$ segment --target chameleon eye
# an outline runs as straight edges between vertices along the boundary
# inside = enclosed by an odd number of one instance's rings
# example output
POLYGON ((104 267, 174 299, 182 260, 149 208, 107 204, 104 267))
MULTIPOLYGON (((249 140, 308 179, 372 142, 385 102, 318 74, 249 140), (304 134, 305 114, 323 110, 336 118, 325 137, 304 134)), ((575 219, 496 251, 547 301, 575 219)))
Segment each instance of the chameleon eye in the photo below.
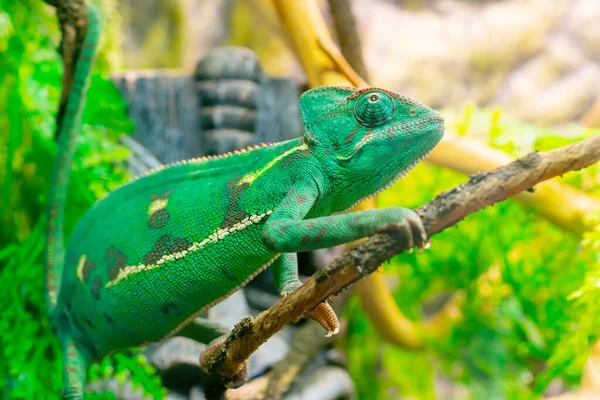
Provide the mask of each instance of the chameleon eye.
POLYGON ((365 127, 371 128, 379 126, 390 120, 393 116, 396 110, 396 105, 392 98, 387 94, 383 92, 370 92, 364 94, 358 99, 354 108, 355 118, 359 124, 365 127))

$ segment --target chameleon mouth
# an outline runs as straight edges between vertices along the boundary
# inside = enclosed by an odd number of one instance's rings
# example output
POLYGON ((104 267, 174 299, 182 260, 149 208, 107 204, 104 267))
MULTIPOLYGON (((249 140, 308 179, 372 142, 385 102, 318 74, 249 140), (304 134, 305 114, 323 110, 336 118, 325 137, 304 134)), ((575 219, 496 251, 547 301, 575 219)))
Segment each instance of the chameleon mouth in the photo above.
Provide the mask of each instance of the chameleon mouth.
POLYGON ((370 133, 366 133, 363 137, 360 142, 356 144, 353 150, 349 154, 345 156, 341 155, 336 156, 337 159, 341 161, 346 161, 350 160, 353 156, 369 142, 376 137, 376 136, 370 133))

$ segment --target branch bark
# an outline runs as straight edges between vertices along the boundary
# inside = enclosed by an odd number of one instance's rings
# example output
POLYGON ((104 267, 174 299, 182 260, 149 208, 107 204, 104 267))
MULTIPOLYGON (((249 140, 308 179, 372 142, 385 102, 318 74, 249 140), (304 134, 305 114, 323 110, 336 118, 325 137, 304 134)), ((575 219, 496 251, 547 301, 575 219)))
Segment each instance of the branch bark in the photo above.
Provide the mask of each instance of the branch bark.
MULTIPOLYGON (((407 244, 403 237, 392 233, 381 233, 348 250, 328 266, 317 273, 302 286, 253 319, 249 317, 238 323, 209 368, 210 382, 213 393, 222 392, 237 372, 245 359, 271 336, 286 324, 296 321, 306 312, 327 298, 338 293, 353 283, 373 272, 386 260, 407 249, 407 244)), ((522 191, 530 190, 538 183, 570 171, 581 169, 600 161, 600 135, 552 151, 541 153, 534 152, 490 172, 473 174, 467 182, 441 194, 416 210, 430 235, 437 233, 457 223, 469 214, 510 197, 522 191)))
POLYGON ((237 389, 230 389, 225 392, 225 400, 248 400, 252 399, 271 400, 280 400, 289 389, 291 385, 297 377, 325 344, 333 341, 333 337, 329 338, 325 337, 321 334, 323 328, 314 321, 308 321, 306 325, 302 327, 294 337, 291 348, 284 358, 275 364, 272 370, 266 375, 260 377, 237 389))
MULTIPOLYGON (((387 285, 382 274, 371 274, 355 286, 363 308, 381 336, 387 341, 401 348, 415 350, 424 348, 425 338, 431 338, 439 332, 444 333, 450 330, 450 326, 462 316, 455 301, 450 302, 430 321, 438 321, 434 324, 422 325, 407 318, 397 305, 390 290, 387 285)), ((342 54, 362 78, 368 79, 367 72, 362 55, 359 36, 349 0, 328 0, 342 54)), ((375 198, 369 198, 357 206, 354 211, 370 209, 375 207, 375 198)))

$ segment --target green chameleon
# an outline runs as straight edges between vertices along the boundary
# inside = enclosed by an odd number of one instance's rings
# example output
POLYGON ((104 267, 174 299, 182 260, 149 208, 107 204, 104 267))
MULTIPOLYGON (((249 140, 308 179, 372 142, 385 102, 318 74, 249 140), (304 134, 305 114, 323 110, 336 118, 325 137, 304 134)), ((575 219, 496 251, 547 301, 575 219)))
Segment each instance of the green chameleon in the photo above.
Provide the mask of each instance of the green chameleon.
MULTIPOLYGON (((87 6, 88 30, 76 66, 73 87, 69 96, 65 116, 59 130, 59 148, 53 177, 48 218, 46 255, 48 308, 63 354, 63 399, 82 399, 88 365, 117 350, 181 335, 210 344, 204 354, 210 354, 221 345, 225 330, 198 315, 236 291, 270 265, 281 296, 300 286, 295 253, 347 243, 388 229, 402 232, 412 246, 426 247, 430 244, 419 217, 411 210, 395 207, 342 214, 364 199, 388 187, 429 153, 443 136, 444 124, 441 115, 424 105, 381 88, 322 87, 307 91, 299 98, 304 130, 301 138, 215 157, 194 159, 159 168, 119 188, 97 203, 83 216, 64 249, 63 222, 69 171, 91 67, 99 38, 99 18, 92 6, 87 6)), ((339 325, 334 312, 325 302, 306 315, 318 321, 330 334, 337 333, 339 325)))

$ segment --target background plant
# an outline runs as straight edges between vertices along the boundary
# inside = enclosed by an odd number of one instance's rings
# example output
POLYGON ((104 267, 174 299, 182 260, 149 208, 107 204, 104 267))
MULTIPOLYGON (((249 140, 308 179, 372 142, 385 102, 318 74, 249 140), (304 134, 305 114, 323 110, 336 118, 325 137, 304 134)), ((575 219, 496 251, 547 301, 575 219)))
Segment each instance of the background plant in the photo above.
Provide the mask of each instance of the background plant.
MULTIPOLYGON (((346 347, 349 355, 349 365, 362 398, 389 399, 402 395, 412 395, 420 399, 434 399, 436 384, 449 378, 455 381, 455 395, 475 399, 533 398, 542 393, 553 379, 560 378, 568 384, 577 384, 594 338, 594 326, 598 326, 593 308, 599 301, 596 286, 600 274, 590 272, 591 265, 597 270, 600 239, 598 232, 587 233, 583 239, 562 231, 515 201, 509 200, 470 216, 453 228, 434 237, 431 250, 421 254, 401 254, 383 269, 394 286, 395 299, 405 314, 415 320, 421 320, 434 313, 455 291, 464 290, 467 299, 462 309, 464 318, 445 340, 428 344, 428 350, 421 352, 404 351, 378 340, 376 331, 356 301, 351 304, 346 315, 351 323, 346 347)), ((538 127, 518 121, 499 110, 481 110, 469 105, 461 112, 445 113, 449 130, 482 140, 517 157, 535 149, 543 151, 581 140, 599 132, 575 126, 566 127, 561 131, 538 127)), ((437 194, 466 180, 465 175, 422 163, 408 176, 378 198, 378 207, 400 204, 409 207, 417 207, 437 194)), ((563 176, 563 181, 596 196, 600 188, 597 165, 585 170, 563 176)))
MULTIPOLYGON (((60 93, 62 66, 57 47, 60 39, 57 21, 52 8, 37 0, 0 0, 0 281, 5 283, 0 294, 0 391, 4 398, 58 398, 61 386, 61 363, 56 340, 49 325, 43 297, 43 265, 41 256, 44 243, 44 215, 49 189, 49 183, 56 147, 53 137, 55 126, 54 118, 60 93)), ((91 82, 72 171, 66 219, 66 230, 69 234, 81 216, 94 201, 127 180, 126 159, 130 152, 118 142, 119 136, 132 130, 133 126, 126 115, 124 101, 106 75, 116 61, 118 41, 110 24, 113 19, 106 18, 109 22, 98 59, 91 82)), ((117 355, 101 365, 105 368, 96 369, 96 377, 103 377, 122 374, 124 370, 144 386, 145 391, 160 397, 162 388, 153 371, 138 357, 129 358, 117 355)), ((114 2, 102 2, 101 9, 105 16, 113 11, 114 2)))
MULTIPOLYGON (((346 344, 350 367, 363 399, 396 398, 402 394, 424 399, 435 398, 434 381, 450 378, 462 384, 459 389, 472 398, 528 398, 540 393, 557 377, 569 384, 577 384, 597 328, 600 234, 597 230, 578 238, 562 231, 511 200, 471 216, 454 229, 434 237, 433 249, 422 255, 399 255, 384 269, 395 287, 395 300, 409 317, 419 320, 433 313, 451 294, 461 289, 467 293, 463 321, 446 340, 429 344, 427 352, 409 353, 382 343, 356 301, 351 303, 347 315, 350 328, 346 344)), ((43 270, 40 258, 43 244, 43 218, 55 145, 52 137, 60 87, 61 63, 56 49, 59 39, 58 26, 52 10, 37 0, 0 0, 0 282, 8 282, 0 293, 0 389, 6 398, 56 398, 60 387, 60 359, 43 304, 43 270)), ((118 137, 132 127, 125 114, 123 100, 105 75, 118 63, 118 21, 112 13, 113 1, 102 1, 102 10, 107 17, 103 46, 92 81, 72 173, 67 220, 67 234, 94 200, 127 180, 124 162, 129 152, 118 143, 118 137)), ((534 149, 547 150, 599 133, 577 127, 565 127, 559 131, 523 123, 497 110, 480 110, 468 105, 462 112, 447 113, 448 125, 460 134, 476 138, 517 156, 534 149)), ((414 207, 466 179, 463 175, 429 165, 421 165, 407 178, 379 198, 379 206, 400 205, 414 207)), ((130 351, 103 361, 89 372, 92 379, 130 378, 157 399, 164 393, 155 373, 138 351, 130 351)), ((563 176, 564 181, 598 197, 598 167, 563 176)))

